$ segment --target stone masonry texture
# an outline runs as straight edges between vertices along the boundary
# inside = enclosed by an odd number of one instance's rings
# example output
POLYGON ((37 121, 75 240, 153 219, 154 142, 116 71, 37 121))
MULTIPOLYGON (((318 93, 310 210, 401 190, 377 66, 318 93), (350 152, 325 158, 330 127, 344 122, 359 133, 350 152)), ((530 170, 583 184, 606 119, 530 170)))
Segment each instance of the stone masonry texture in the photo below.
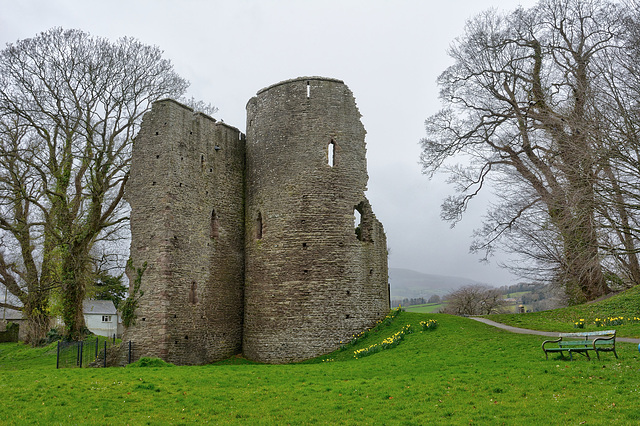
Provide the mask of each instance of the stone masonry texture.
POLYGON ((318 77, 305 77, 281 82, 261 90, 247 103, 247 134, 171 100, 158 101, 146 115, 134 144, 131 176, 126 190, 131 209, 131 260, 135 268, 145 266, 135 324, 125 331, 124 342, 132 340, 134 360, 144 356, 155 356, 176 364, 204 364, 242 353, 249 359, 271 363, 299 361, 330 352, 359 333, 375 325, 389 311, 389 296, 386 237, 364 194, 367 185, 365 133, 353 95, 341 80, 318 77))

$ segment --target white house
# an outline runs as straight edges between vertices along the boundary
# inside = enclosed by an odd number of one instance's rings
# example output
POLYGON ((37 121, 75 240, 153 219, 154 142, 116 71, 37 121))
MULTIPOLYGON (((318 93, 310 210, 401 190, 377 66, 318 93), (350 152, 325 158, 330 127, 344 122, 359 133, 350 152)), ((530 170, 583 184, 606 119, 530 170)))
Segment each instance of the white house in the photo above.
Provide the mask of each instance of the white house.
POLYGON ((108 300, 83 300, 83 311, 86 327, 94 334, 107 337, 112 337, 115 335, 121 335, 118 331, 118 326, 119 320, 117 311, 112 301, 108 300))
POLYGON ((24 341, 26 337, 26 320, 25 320, 22 312, 7 308, 0 308, 0 331, 4 331, 7 324, 10 323, 16 323, 19 327, 19 331, 18 338, 20 341, 24 341))

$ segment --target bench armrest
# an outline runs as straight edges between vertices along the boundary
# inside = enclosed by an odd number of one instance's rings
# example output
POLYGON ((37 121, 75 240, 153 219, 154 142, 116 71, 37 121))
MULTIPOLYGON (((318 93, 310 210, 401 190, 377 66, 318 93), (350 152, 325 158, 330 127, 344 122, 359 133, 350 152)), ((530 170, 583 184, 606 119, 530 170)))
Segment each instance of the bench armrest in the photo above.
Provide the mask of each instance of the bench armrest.
POLYGON ((615 347, 615 335, 611 336, 605 337, 598 337, 593 340, 593 347, 595 351, 596 345, 596 343, 600 341, 605 341, 605 343, 612 343, 615 347))
POLYGON ((545 344, 550 343, 557 343, 561 341, 562 339, 562 337, 557 338, 559 339, 553 340, 546 340, 542 343, 542 347, 543 351, 544 349, 545 344))

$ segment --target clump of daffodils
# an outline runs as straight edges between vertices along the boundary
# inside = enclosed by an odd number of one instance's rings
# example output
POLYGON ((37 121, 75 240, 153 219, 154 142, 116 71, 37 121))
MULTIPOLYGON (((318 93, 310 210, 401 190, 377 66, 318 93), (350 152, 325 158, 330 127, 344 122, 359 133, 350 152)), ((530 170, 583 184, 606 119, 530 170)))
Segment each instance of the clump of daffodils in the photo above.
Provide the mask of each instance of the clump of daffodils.
POLYGON ((430 319, 426 321, 420 321, 420 325, 422 329, 422 331, 429 331, 434 330, 436 329, 438 325, 437 321, 433 319, 430 319))
POLYGON ((632 323, 636 323, 640 322, 640 317, 627 317, 619 316, 617 317, 609 317, 601 319, 596 317, 594 324, 598 327, 604 327, 617 326, 632 323))

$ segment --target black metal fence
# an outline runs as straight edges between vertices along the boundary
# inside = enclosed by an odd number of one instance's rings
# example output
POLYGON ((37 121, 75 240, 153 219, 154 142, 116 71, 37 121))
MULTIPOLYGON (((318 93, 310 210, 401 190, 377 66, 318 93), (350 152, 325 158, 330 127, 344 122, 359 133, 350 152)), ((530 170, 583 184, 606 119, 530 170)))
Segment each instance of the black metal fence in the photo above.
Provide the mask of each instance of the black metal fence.
MULTIPOLYGON (((115 357, 120 349, 120 343, 116 343, 115 338, 109 338, 97 336, 94 340, 93 338, 83 341, 74 341, 68 342, 62 341, 58 341, 57 349, 56 368, 107 367, 109 357, 115 357)), ((130 341, 126 343, 122 343, 128 350, 127 364, 131 362, 132 350, 132 344, 130 341)))

